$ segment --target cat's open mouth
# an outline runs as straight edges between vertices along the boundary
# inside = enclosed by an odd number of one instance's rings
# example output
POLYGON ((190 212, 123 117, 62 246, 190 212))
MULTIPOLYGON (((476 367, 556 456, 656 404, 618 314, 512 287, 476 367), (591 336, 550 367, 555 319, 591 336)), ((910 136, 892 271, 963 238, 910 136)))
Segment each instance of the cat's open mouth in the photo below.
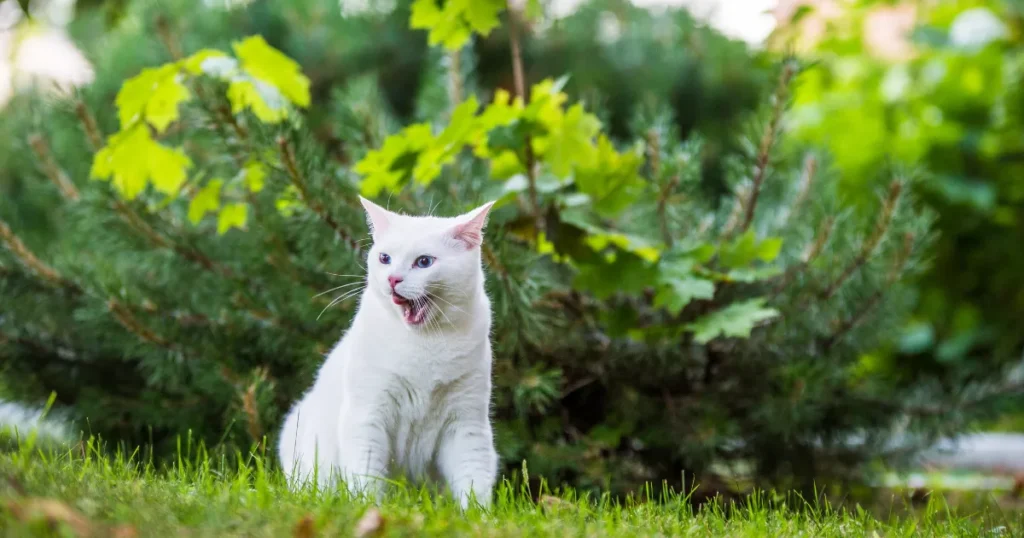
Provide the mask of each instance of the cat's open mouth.
POLYGON ((401 306, 404 319, 409 325, 418 325, 424 321, 429 305, 425 298, 409 299, 392 291, 391 299, 395 304, 401 306))

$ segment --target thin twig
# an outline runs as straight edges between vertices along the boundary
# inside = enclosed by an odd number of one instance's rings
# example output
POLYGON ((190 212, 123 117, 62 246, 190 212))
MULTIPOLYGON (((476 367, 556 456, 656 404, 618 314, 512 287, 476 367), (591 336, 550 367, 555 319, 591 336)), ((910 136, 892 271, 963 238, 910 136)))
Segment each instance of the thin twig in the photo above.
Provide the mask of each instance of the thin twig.
POLYGON ((58 189, 64 198, 74 202, 80 200, 80 193, 68 176, 56 163, 50 151, 49 146, 41 134, 31 134, 28 139, 29 144, 40 161, 45 174, 58 189))
POLYGON ((42 261, 29 249, 4 221, 0 221, 0 239, 12 253, 20 261, 42 279, 57 286, 78 289, 76 285, 65 279, 59 272, 42 261))
POLYGON ((342 242, 346 244, 357 254, 362 250, 360 244, 330 215, 319 201, 311 195, 298 167, 292 147, 284 137, 280 137, 278 141, 283 163, 291 181, 298 191, 301 200, 331 228, 342 242))
POLYGON ((741 233, 746 231, 752 223, 759 197, 769 164, 772 149, 775 143, 788 96, 789 85, 795 72, 795 68, 791 62, 785 62, 774 96, 772 115, 763 135, 759 150, 750 194, 747 200, 743 222, 740 229, 741 233))
MULTIPOLYGON (((527 91, 523 64, 520 25, 522 21, 518 12, 509 1, 507 10, 509 21, 508 27, 513 68, 513 78, 516 95, 521 98, 524 105, 529 103, 529 95, 527 91)), ((544 230, 545 226, 536 185, 536 160, 533 152, 531 137, 526 134, 525 145, 525 166, 527 174, 529 203, 535 226, 534 230, 535 236, 539 236, 544 230)))
POLYGON ((116 320, 126 329, 143 340, 161 347, 172 348, 172 344, 158 335, 139 321, 127 306, 112 297, 107 302, 108 309, 116 320))
POLYGON ((896 258, 883 286, 879 287, 851 317, 839 324, 835 331, 824 341, 823 350, 827 351, 850 331, 859 325, 866 319, 868 314, 880 304, 885 296, 885 292, 898 281, 913 251, 914 243, 914 236, 911 232, 904 235, 904 243, 896 258))
POLYGON ((449 98, 453 108, 463 101, 463 94, 461 64, 461 51, 457 50, 448 52, 449 63, 448 63, 449 87, 449 98))
POLYGON ((779 283, 773 291, 773 298, 783 292, 793 280, 799 272, 811 266, 823 250, 828 241, 831 236, 835 223, 835 218, 830 216, 823 220, 813 241, 803 255, 800 262, 788 268, 781 278, 779 283))
POLYGON ((75 104, 75 111, 82 125, 85 134, 94 152, 98 151, 104 146, 103 137, 97 125, 97 122, 84 102, 78 99, 75 104))
POLYGON ((892 220, 902 189, 902 183, 897 179, 890 186, 889 192, 883 204, 882 211, 871 234, 862 246, 861 251, 844 270, 820 295, 822 300, 826 300, 832 297, 842 285, 849 278, 868 261, 882 240, 892 220))
POLYGON ((679 176, 674 176, 670 181, 666 183, 660 191, 657 202, 657 214, 663 241, 666 247, 671 249, 674 243, 669 224, 667 214, 668 199, 673 191, 679 183, 679 176))

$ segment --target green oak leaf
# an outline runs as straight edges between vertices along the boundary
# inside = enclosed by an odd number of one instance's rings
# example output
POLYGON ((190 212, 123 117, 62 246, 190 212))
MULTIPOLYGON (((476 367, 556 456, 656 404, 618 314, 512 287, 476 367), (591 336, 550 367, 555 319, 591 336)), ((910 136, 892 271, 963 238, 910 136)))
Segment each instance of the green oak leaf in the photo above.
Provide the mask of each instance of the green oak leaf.
POLYGON ((193 197, 189 204, 188 211, 188 219, 195 225, 199 223, 207 213, 216 212, 220 207, 220 195, 222 187, 224 183, 222 179, 212 179, 193 197))
POLYGON ((263 37, 257 35, 249 37, 233 44, 233 49, 244 70, 254 78, 274 87, 290 102, 300 107, 308 107, 310 103, 310 81, 301 71, 299 64, 267 43, 263 37))
POLYGON ((223 235, 232 228, 244 229, 247 222, 248 205, 241 203, 225 204, 218 215, 218 222, 217 231, 219 235, 223 235))
POLYGON ((763 298, 757 298, 741 302, 734 303, 723 309, 707 315, 687 325, 686 329, 694 333, 694 339, 697 343, 704 344, 721 336, 743 338, 749 338, 752 330, 759 322, 774 318, 779 315, 779 310, 764 307, 767 299, 763 298))

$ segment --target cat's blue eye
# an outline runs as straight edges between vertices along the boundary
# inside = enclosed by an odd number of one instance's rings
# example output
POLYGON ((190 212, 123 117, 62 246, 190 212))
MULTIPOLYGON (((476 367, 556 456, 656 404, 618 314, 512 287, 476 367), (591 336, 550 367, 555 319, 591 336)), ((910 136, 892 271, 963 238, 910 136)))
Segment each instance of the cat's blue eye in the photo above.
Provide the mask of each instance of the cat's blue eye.
POLYGON ((418 268, 427 268, 431 266, 434 262, 434 258, 429 256, 425 255, 418 257, 414 263, 414 266, 418 268))
POLYGON ((387 254, 382 252, 379 256, 379 262, 386 265, 391 263, 391 257, 387 254))

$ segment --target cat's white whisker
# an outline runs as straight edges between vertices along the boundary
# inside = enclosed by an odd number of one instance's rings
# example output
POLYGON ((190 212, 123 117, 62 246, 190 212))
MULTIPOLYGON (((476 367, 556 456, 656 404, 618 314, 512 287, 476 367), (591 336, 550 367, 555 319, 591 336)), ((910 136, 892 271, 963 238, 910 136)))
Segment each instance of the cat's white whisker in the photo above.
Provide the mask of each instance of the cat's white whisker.
MULTIPOLYGON (((434 299, 440 300, 442 301, 455 310, 461 313, 466 314, 465 310, 460 308, 443 298, 438 295, 427 292, 428 296, 434 299)), ((450 319, 448 323, 451 323, 450 319)), ((442 313, 443 315, 443 310, 442 313)))
POLYGON ((325 272, 325 274, 326 274, 337 277, 350 277, 363 278, 367 275, 363 274, 338 274, 330 272, 325 272))
POLYGON ((350 283, 346 284, 318 293, 311 298, 316 298, 331 292, 341 289, 365 283, 362 281, 357 281, 350 283))
POLYGON ((323 309, 317 317, 316 319, 319 320, 326 311, 333 306, 351 297, 356 295, 364 290, 366 286, 348 291, 340 296, 336 298, 323 309))

